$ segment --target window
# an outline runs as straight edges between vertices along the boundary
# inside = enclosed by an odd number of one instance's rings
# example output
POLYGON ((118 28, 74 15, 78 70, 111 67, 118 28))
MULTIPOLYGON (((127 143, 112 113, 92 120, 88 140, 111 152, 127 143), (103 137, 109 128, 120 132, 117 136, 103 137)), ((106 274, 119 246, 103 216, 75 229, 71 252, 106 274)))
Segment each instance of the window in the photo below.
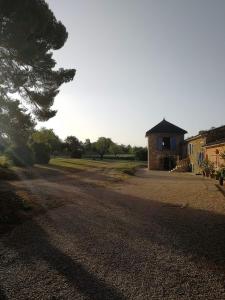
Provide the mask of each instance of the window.
POLYGON ((170 150, 171 148, 171 144, 170 137, 163 137, 162 142, 163 149, 165 149, 170 150))
POLYGON ((162 143, 163 145, 162 138, 161 137, 157 137, 157 141, 156 139, 157 143, 157 146, 156 144, 157 150, 161 151, 162 149, 162 143))
POLYGON ((175 151, 177 148, 177 142, 176 137, 157 137, 156 142, 156 146, 157 150, 161 150, 159 151, 166 150, 170 150, 175 151))
POLYGON ((200 152, 196 154, 197 156, 198 165, 201 165, 204 159, 204 153, 202 152, 200 152))
POLYGON ((194 150, 194 145, 192 144, 188 144, 188 154, 193 154, 194 150))

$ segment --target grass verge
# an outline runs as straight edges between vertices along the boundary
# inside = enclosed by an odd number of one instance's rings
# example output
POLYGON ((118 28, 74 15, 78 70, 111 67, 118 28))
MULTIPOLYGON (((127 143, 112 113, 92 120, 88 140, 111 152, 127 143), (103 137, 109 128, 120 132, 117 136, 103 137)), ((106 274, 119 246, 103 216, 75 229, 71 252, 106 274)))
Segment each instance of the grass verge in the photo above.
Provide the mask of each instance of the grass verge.
POLYGON ((75 169, 79 171, 89 171, 93 170, 112 171, 119 173, 130 175, 135 175, 136 169, 142 167, 146 167, 147 162, 133 161, 126 161, 120 160, 122 161, 114 160, 94 160, 82 159, 62 158, 54 158, 50 160, 50 165, 61 167, 70 168, 75 169))

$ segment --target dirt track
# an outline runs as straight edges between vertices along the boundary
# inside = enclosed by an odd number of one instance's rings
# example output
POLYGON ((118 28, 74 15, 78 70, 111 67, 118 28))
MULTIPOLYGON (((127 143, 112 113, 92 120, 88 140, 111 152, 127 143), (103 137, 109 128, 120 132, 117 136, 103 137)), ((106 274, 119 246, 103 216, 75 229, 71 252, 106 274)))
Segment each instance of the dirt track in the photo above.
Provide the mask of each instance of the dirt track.
POLYGON ((42 215, 15 227, 13 231, 1 237, 0 246, 0 299, 174 299, 225 299, 225 199, 212 182, 184 174, 172 175, 162 172, 147 172, 143 170, 134 177, 122 183, 116 182, 108 175, 97 171, 73 173, 52 168, 47 170, 40 169, 34 178, 9 184, 21 194, 27 193, 28 198, 32 194, 35 200, 41 202, 43 206, 55 208, 42 215))

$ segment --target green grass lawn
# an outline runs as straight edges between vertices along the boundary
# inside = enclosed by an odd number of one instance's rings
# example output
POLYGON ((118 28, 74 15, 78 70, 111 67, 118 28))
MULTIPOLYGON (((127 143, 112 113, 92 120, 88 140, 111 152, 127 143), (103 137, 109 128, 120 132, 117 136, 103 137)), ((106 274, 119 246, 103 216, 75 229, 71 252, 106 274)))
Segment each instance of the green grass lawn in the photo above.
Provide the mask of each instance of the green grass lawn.
POLYGON ((62 167, 71 168, 79 170, 90 170, 99 169, 107 171, 113 171, 122 173, 130 175, 134 175, 135 174, 135 170, 139 167, 144 167, 148 164, 146 162, 134 161, 112 160, 95 160, 83 159, 61 158, 52 158, 50 161, 50 165, 52 165, 62 167))

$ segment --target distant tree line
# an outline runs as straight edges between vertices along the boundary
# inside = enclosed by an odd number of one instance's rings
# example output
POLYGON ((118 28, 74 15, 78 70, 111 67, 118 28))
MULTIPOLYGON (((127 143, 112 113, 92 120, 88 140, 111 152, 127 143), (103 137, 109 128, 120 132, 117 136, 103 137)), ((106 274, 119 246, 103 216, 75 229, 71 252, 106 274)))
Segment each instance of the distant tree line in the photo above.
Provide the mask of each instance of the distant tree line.
POLYGON ((22 145, 15 140, 2 135, 0 139, 0 152, 6 154, 11 161, 16 165, 22 166, 31 165, 35 163, 42 164, 47 164, 52 156, 65 156, 73 158, 80 158, 105 159, 103 158, 112 159, 117 159, 136 160, 147 161, 147 148, 143 147, 133 147, 129 145, 118 144, 114 142, 109 138, 101 137, 96 141, 92 143, 89 138, 83 142, 74 136, 69 136, 62 140, 54 133, 53 129, 48 129, 44 127, 38 130, 32 129, 31 128, 27 137, 27 142, 22 145))
POLYGON ((98 138, 98 140, 94 142, 91 142, 90 139, 86 139, 85 142, 81 142, 75 137, 70 137, 65 138, 65 145, 67 153, 69 153, 72 158, 79 158, 83 157, 90 158, 97 158, 101 159, 105 158, 110 159, 126 159, 131 160, 133 159, 145 161, 147 160, 147 147, 133 147, 129 145, 118 144, 114 142, 109 138, 103 137, 98 138), (73 143, 69 142, 73 139, 73 143))

